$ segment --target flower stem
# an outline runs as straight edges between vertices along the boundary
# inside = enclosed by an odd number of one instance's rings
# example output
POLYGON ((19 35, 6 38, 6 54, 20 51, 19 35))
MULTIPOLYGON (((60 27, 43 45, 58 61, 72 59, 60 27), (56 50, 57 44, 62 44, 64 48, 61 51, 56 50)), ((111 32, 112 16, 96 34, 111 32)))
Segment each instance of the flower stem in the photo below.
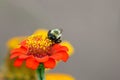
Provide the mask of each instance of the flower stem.
POLYGON ((45 80, 45 69, 43 64, 40 64, 37 70, 37 72, 38 80, 45 80))

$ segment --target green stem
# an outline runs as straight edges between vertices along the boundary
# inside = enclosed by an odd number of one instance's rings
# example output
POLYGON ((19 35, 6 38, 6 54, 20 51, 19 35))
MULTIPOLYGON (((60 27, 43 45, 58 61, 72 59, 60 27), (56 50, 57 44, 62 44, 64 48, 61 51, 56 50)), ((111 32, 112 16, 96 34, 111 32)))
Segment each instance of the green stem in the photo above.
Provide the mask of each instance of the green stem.
POLYGON ((45 80, 45 69, 43 64, 40 64, 37 70, 37 72, 38 80, 45 80))

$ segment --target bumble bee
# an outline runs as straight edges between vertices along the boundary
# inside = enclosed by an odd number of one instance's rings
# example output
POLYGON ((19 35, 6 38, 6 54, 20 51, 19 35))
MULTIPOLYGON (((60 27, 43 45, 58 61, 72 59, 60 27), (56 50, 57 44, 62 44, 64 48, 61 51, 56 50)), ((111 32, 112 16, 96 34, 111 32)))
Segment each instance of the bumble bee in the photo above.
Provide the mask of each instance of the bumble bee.
POLYGON ((49 30, 48 33, 48 38, 56 43, 60 43, 62 40, 61 39, 62 33, 62 29, 51 29, 53 30, 49 30))

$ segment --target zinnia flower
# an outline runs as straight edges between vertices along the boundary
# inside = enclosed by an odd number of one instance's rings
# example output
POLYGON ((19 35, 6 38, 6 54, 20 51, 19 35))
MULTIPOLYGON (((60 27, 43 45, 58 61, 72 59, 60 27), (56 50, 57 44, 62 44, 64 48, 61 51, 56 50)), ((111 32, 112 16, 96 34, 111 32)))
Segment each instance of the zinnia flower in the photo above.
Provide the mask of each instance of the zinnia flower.
POLYGON ((26 38, 23 36, 21 36, 17 37, 19 36, 15 37, 12 38, 7 41, 6 45, 8 48, 9 49, 13 49, 19 47, 19 45, 18 44, 24 39, 26 38))
POLYGON ((68 52, 69 51, 67 47, 60 44, 61 43, 56 43, 56 42, 48 38, 47 34, 49 33, 46 31, 44 31, 38 34, 37 33, 32 35, 28 37, 20 43, 19 48, 16 48, 11 51, 11 55, 10 57, 11 59, 15 58, 16 59, 14 63, 14 66, 20 67, 24 61, 26 62, 26 66, 29 68, 34 69, 34 70, 38 68, 39 64, 43 63, 41 64, 43 64, 45 68, 54 68, 56 64, 56 61, 60 61, 61 60, 65 62, 67 61, 69 57, 68 52))
MULTIPOLYGON (((46 76, 46 80, 75 80, 74 77, 73 77, 70 75, 62 73, 48 73, 44 76, 46 76)), ((15 78, 10 77, 10 73, 9 76, 8 75, 7 80, 15 80, 13 79, 20 80, 35 80, 37 79, 28 78, 25 76, 27 78, 23 78, 19 77, 15 78)), ((6 78, 4 78, 4 74, 2 73, 0 73, 0 80, 6 80, 6 78)), ((14 76, 13 75, 13 77, 14 77, 14 76)))
POLYGON ((8 51, 8 52, 5 59, 6 59, 5 62, 3 69, 1 69, 2 73, 4 74, 3 78, 7 80, 12 80, 16 79, 17 80, 36 80, 36 76, 34 75, 36 75, 34 70, 27 68, 26 67, 24 63, 20 68, 14 66, 13 64, 15 60, 15 59, 10 60, 10 51, 15 48, 19 48, 20 46, 21 45, 17 45, 27 37, 23 36, 17 36, 15 37, 14 37, 8 40, 6 44, 8 51))
POLYGON ((71 75, 60 73, 48 73, 50 74, 46 74, 46 80, 75 80, 71 75))

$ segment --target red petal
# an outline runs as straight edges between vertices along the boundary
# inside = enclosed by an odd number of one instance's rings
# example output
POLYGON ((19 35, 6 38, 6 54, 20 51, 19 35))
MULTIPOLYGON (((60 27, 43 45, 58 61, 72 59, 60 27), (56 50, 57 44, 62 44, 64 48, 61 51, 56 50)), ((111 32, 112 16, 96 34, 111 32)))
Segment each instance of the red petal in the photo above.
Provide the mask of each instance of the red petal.
POLYGON ((26 45, 26 40, 25 40, 21 42, 20 45, 26 45))
POLYGON ((68 48, 65 46, 61 46, 60 50, 68 51, 68 48))
POLYGON ((23 59, 16 59, 14 63, 14 66, 19 67, 22 65, 23 61, 23 59))
POLYGON ((23 45, 19 48, 21 48, 25 51, 29 50, 28 49, 28 47, 27 46, 23 46, 23 45))
POLYGON ((18 57, 21 59, 25 59, 29 57, 28 55, 23 54, 18 57))
POLYGON ((15 53, 11 55, 10 58, 11 59, 12 59, 20 55, 20 53, 15 53))
POLYGON ((15 48, 17 49, 13 49, 11 52, 11 57, 10 58, 12 59, 16 57, 24 54, 28 52, 22 48, 15 48))
POLYGON ((49 60, 45 62, 44 63, 45 68, 51 68, 51 69, 55 67, 56 63, 54 59, 50 58, 49 59, 49 60))
POLYGON ((53 44, 52 50, 56 50, 60 48, 60 45, 59 44, 55 44, 54 46, 53 44))
POLYGON ((21 51, 20 48, 17 48, 10 51, 11 54, 16 53, 21 51))
POLYGON ((23 53, 23 54, 27 52, 27 51, 22 48, 18 48, 14 49, 10 52, 11 54, 18 53, 23 53))
POLYGON ((38 58, 36 56, 35 60, 36 58, 36 61, 40 62, 44 62, 48 60, 50 58, 48 56, 44 56, 46 57, 38 58))
POLYGON ((62 52, 56 53, 51 56, 50 57, 56 60, 63 60, 65 62, 68 60, 69 56, 66 52, 60 51, 62 52))
POLYGON ((34 70, 38 68, 39 64, 39 62, 37 62, 34 58, 30 57, 32 58, 28 58, 26 61, 26 65, 29 69, 30 68, 34 70))
POLYGON ((67 52, 68 50, 68 48, 64 46, 61 46, 58 50, 52 51, 55 53, 63 52, 67 52))
POLYGON ((61 60, 63 55, 62 56, 62 52, 58 53, 56 53, 51 56, 50 57, 56 60, 61 60))
POLYGON ((67 61, 69 57, 68 53, 65 52, 60 54, 62 54, 62 59, 65 63, 67 61))
POLYGON ((62 46, 58 44, 57 44, 53 46, 52 49, 53 53, 57 53, 62 51, 66 51, 67 53, 68 49, 66 46, 62 46))

